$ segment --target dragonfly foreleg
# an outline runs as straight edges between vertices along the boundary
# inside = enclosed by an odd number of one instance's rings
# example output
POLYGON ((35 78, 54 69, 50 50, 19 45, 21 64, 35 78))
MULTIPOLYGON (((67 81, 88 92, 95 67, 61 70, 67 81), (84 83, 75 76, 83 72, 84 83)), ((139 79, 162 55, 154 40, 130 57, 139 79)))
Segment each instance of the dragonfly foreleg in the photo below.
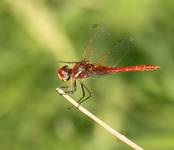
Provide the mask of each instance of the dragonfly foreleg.
POLYGON ((60 88, 65 90, 63 91, 67 94, 74 94, 72 93, 76 92, 77 88, 76 86, 76 82, 75 81, 69 86, 70 85, 66 86, 61 86, 60 88))

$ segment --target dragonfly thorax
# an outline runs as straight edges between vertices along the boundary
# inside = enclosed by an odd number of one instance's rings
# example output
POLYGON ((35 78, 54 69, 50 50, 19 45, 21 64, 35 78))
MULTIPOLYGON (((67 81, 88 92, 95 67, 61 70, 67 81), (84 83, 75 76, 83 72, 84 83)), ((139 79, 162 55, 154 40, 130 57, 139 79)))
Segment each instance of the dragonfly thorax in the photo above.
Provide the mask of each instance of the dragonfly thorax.
POLYGON ((58 75, 60 79, 66 82, 67 81, 71 78, 71 69, 66 65, 62 67, 58 70, 58 75))

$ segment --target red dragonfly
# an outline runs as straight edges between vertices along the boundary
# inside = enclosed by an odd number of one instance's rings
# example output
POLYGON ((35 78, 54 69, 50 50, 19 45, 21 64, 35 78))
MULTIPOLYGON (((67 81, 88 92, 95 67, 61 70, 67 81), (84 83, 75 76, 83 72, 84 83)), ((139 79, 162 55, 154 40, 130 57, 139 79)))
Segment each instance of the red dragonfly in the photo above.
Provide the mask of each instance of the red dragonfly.
POLYGON ((84 51, 83 57, 81 61, 68 62, 64 61, 60 61, 58 62, 63 63, 72 64, 72 67, 67 66, 69 65, 64 65, 64 66, 58 69, 57 73, 59 78, 65 82, 69 81, 69 82, 68 86, 62 86, 61 88, 65 89, 65 93, 72 94, 77 90, 76 81, 80 81, 80 85, 82 90, 82 96, 78 101, 79 104, 83 102, 92 96, 92 93, 88 90, 87 86, 83 83, 81 79, 93 76, 99 76, 101 75, 114 73, 132 71, 151 71, 156 70, 160 68, 160 66, 152 65, 141 65, 122 67, 117 67, 102 65, 100 64, 101 60, 105 59, 106 57, 107 56, 113 52, 117 52, 122 45, 126 45, 132 41, 132 39, 128 39, 122 40, 115 44, 107 51, 97 59, 99 63, 93 63, 89 61, 89 57, 94 49, 93 48, 93 44, 94 46, 95 42, 99 41, 101 37, 100 32, 102 33, 104 28, 99 25, 94 25, 92 29, 92 34, 89 39, 86 49, 84 51), (85 94, 87 91, 88 95, 89 96, 84 96, 87 94, 85 94))

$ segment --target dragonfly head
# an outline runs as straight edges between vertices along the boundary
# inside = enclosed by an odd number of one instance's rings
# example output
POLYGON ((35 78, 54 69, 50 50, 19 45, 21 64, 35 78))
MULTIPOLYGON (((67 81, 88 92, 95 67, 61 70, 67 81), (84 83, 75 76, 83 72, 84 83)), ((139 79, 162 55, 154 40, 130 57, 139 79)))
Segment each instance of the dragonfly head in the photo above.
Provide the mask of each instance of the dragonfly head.
POLYGON ((70 77, 71 69, 66 65, 62 67, 58 70, 58 76, 61 80, 65 81, 65 82, 69 80, 71 76, 70 77))

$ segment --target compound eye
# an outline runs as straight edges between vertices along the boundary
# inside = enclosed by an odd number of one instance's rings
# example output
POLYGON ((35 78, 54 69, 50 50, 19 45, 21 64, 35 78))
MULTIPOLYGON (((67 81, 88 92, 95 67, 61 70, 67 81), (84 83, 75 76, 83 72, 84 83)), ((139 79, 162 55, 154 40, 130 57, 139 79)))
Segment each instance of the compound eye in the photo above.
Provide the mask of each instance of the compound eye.
POLYGON ((68 66, 64 66, 58 70, 58 75, 60 79, 64 81, 68 81, 70 78, 70 70, 68 66))

